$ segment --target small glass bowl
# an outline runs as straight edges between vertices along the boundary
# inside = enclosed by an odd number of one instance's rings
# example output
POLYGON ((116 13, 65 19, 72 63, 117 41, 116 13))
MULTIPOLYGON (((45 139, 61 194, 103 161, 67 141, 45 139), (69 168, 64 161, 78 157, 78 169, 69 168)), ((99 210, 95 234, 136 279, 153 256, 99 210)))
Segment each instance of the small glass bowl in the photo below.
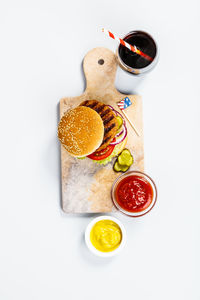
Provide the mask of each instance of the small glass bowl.
POLYGON ((129 171, 124 174, 120 175, 114 182, 112 186, 111 194, 112 200, 115 206, 119 211, 128 216, 133 217, 139 217, 144 215, 148 213, 154 206, 156 202, 157 198, 157 189, 155 184, 153 180, 146 174, 142 172, 136 171, 129 171), (115 195, 116 187, 122 179, 134 175, 142 177, 146 179, 150 184, 153 190, 153 198, 151 204, 145 209, 139 212, 130 212, 122 208, 117 201, 115 195))

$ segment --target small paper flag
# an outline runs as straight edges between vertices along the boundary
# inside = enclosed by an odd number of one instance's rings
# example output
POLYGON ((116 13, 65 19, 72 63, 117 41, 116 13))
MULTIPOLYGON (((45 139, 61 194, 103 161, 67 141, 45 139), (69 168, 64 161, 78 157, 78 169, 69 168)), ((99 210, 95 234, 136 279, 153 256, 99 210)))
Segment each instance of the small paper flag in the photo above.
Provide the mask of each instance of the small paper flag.
POLYGON ((117 104, 120 109, 130 124, 134 130, 137 135, 140 136, 140 135, 138 131, 134 125, 133 123, 125 112, 124 110, 132 104, 131 99, 130 101, 129 97, 125 97, 125 98, 118 102, 117 104))
POLYGON ((121 100, 121 101, 117 103, 119 108, 122 110, 126 109, 128 107, 132 104, 131 100, 127 97, 125 97, 125 98, 121 100))

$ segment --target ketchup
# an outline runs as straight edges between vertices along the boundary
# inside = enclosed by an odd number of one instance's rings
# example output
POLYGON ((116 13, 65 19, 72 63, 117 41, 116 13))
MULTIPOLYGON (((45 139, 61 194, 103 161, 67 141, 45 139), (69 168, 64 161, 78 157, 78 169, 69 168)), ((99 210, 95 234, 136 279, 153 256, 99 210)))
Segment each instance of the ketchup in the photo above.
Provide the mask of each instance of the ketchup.
POLYGON ((151 185, 144 177, 136 175, 130 175, 121 180, 118 184, 116 188, 115 195, 117 203, 119 204, 121 208, 127 211, 132 212, 140 212, 144 210, 149 207, 149 206, 152 202, 153 198, 153 190, 151 185))

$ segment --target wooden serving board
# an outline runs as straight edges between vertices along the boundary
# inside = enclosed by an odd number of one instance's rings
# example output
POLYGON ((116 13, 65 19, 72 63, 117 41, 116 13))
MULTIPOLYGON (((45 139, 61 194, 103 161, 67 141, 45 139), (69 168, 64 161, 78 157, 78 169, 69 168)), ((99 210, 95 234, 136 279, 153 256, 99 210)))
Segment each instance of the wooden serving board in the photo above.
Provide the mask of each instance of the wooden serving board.
MULTIPOLYGON (((126 146, 131 152, 134 158, 134 163, 129 170, 138 170, 143 171, 144 165, 143 136, 142 111, 142 101, 140 96, 136 95, 125 95, 116 90, 114 85, 117 66, 116 56, 113 52, 105 48, 95 48, 88 52, 83 61, 83 67, 86 79, 86 90, 81 96, 64 98, 60 100, 60 118, 68 110, 78 106, 83 100, 98 100, 111 105, 118 111, 118 108, 116 103, 127 96, 131 99, 132 105, 127 108, 126 112, 133 122, 140 134, 140 137, 137 136, 131 126, 126 121, 128 132, 128 141, 126 146)), ((88 158, 81 160, 70 156, 65 149, 61 145, 62 192, 62 206, 65 213, 87 213, 108 212, 115 211, 111 198, 111 188, 113 181, 122 173, 115 173, 113 170, 113 164, 114 160, 106 166, 100 166, 88 158)))

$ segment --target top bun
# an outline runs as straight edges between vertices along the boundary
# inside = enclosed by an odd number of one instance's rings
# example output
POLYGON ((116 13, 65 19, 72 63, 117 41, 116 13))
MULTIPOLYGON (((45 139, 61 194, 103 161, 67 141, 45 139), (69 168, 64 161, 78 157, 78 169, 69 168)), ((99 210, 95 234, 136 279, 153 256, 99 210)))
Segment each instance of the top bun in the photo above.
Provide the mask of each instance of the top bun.
POLYGON ((67 112, 61 119, 58 128, 58 136, 60 141, 65 148, 69 153, 71 155, 75 157, 83 157, 88 155, 94 152, 101 144, 103 140, 104 134, 104 127, 103 122, 100 116, 97 112, 90 108, 82 106, 79 106, 67 112))

